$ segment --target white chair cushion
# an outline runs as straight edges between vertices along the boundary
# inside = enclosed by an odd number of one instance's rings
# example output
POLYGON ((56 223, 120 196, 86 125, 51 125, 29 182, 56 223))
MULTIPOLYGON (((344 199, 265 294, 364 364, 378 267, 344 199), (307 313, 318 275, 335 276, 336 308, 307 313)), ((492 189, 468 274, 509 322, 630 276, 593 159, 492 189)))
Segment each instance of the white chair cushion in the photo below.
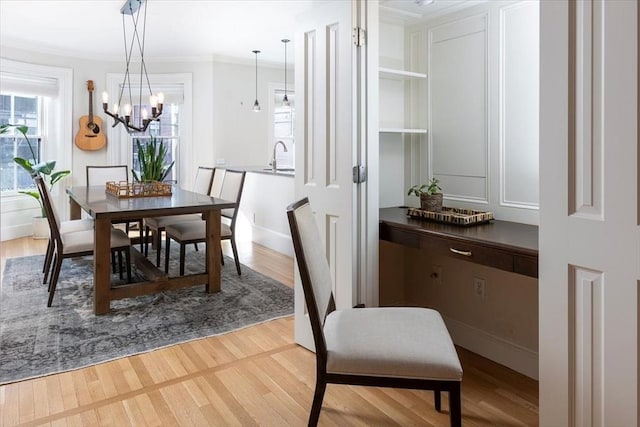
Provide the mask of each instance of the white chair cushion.
POLYGON ((65 221, 61 222, 60 227, 60 233, 63 234, 73 232, 88 230, 92 230, 94 225, 93 219, 80 219, 78 220, 73 220, 65 221))
POLYGON ((149 217, 144 219, 145 226, 148 226, 153 229, 165 228, 169 225, 173 224, 187 221, 191 221, 202 220, 202 214, 186 214, 184 215, 163 216, 157 217, 149 217))
MULTIPOLYGON (((201 239, 205 240, 205 222, 201 221, 197 222, 193 221, 188 221, 167 226, 165 230, 167 234, 176 240, 181 241, 188 241, 201 239)), ((231 236, 231 230, 228 224, 221 223, 221 236, 222 238, 231 236)))
POLYGON ((341 310, 334 311, 327 316, 324 327, 324 332, 327 348, 327 372, 332 373, 372 376, 461 381, 462 375, 462 368, 452 341, 440 314, 434 310, 423 308, 388 307, 341 310))
MULTIPOLYGON (((94 230, 84 230, 65 234, 61 236, 63 241, 63 254, 69 254, 93 251, 94 234, 94 230)), ((122 230, 111 228, 111 248, 117 248, 130 246, 130 239, 122 230)))

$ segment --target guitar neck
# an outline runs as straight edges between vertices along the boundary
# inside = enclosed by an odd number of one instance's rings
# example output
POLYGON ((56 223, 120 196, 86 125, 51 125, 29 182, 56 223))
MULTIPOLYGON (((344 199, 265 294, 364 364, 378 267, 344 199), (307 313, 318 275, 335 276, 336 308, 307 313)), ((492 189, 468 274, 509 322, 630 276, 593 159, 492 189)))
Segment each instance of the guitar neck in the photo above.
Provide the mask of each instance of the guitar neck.
POLYGON ((92 98, 93 92, 91 91, 89 91, 89 123, 93 123, 93 102, 92 98))

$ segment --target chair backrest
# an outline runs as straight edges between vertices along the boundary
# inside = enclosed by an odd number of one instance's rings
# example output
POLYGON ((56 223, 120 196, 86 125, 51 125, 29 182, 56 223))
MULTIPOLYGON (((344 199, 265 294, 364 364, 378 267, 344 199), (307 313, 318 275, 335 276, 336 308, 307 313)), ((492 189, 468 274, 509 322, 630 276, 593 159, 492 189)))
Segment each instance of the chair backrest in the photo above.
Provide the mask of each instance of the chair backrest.
POLYGON ((60 219, 51 201, 51 194, 43 179, 40 175, 35 175, 33 178, 41 198, 45 211, 51 234, 51 238, 55 241, 59 248, 62 243, 60 232, 60 219))
POLYGON ((105 183, 110 181, 117 182, 128 182, 128 165, 119 165, 115 166, 86 166, 86 186, 92 186, 105 185, 105 183))
POLYGON ((209 195, 212 197, 220 198, 221 196, 222 185, 226 173, 226 169, 216 168, 214 173, 213 180, 211 188, 209 195))
POLYGON ((233 231, 240 204, 246 172, 244 171, 226 170, 221 189, 220 198, 227 200, 234 201, 236 202, 235 208, 225 209, 221 210, 221 216, 231 219, 231 224, 230 226, 233 231))
POLYGON ((326 354, 326 346, 323 333, 324 322, 328 314, 335 310, 335 303, 332 291, 332 278, 320 235, 313 212, 307 197, 287 207, 287 214, 289 221, 295 254, 301 279, 305 300, 311 323, 317 355, 326 354))
POLYGON ((194 184, 193 191, 202 194, 207 195, 210 193, 214 175, 215 169, 213 168, 200 166, 197 171, 194 184))

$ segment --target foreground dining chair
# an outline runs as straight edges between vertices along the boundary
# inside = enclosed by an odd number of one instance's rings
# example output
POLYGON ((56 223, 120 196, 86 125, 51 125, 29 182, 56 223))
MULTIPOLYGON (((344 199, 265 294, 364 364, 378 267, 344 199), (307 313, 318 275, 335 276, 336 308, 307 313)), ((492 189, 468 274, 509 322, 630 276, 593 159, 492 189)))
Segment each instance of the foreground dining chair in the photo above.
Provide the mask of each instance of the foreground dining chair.
MULTIPOLYGON (((86 168, 86 182, 87 186, 105 185, 106 182, 129 182, 128 165, 102 166, 88 165, 86 168)), ((139 229, 140 249, 142 252, 144 243, 143 236, 143 223, 142 218, 138 218, 131 220, 125 220, 114 222, 117 224, 125 224, 125 231, 128 235, 131 222, 137 223, 139 229)))
MULTIPOLYGON (((156 253, 156 266, 160 267, 160 258, 162 237, 162 233, 168 225, 175 223, 187 221, 197 221, 202 219, 202 214, 185 214, 183 215, 172 215, 146 218, 144 219, 145 231, 145 246, 144 250, 145 256, 148 256, 148 251, 150 232, 153 231, 155 237, 156 253)), ((202 194, 209 194, 211 190, 215 175, 219 172, 215 168, 199 166, 197 170, 195 180, 193 191, 202 194)))
MULTIPOLYGON (((62 235, 73 232, 89 230, 93 230, 94 224, 93 219, 80 219, 76 220, 60 221, 60 232, 62 235)), ((53 237, 51 234, 49 237, 42 271, 44 275, 43 283, 46 283, 46 279, 49 273, 54 250, 54 244, 53 237)))
MULTIPOLYGON (((235 208, 224 209, 220 212, 223 220, 221 224, 221 240, 230 240, 234 256, 237 273, 241 276, 241 270, 235 238, 235 230, 236 220, 239 209, 246 173, 245 171, 226 170, 219 197, 223 199, 235 202, 235 208)), ((165 251, 165 273, 168 273, 170 253, 170 243, 171 239, 180 244, 180 275, 184 275, 185 263, 185 246, 190 243, 195 243, 204 242, 206 237, 206 225, 204 221, 189 221, 172 224, 167 226, 165 230, 166 234, 165 251)))
POLYGON ((455 349, 446 327, 439 313, 433 309, 406 307, 336 309, 332 289, 331 275, 315 218, 308 199, 304 198, 288 207, 287 211, 299 273, 313 334, 316 353, 316 386, 308 423, 310 427, 317 425, 327 384, 339 384, 433 390, 436 411, 441 411, 441 391, 449 392, 449 407, 450 423, 452 427, 461 426, 461 403, 460 388, 462 377, 462 368, 455 349))
MULTIPOLYGON (((34 176, 34 180, 42 200, 50 229, 51 237, 53 241, 53 269, 49 283, 49 294, 47 306, 51 307, 60 272, 63 259, 89 255, 93 254, 94 240, 94 230, 84 230, 62 234, 60 231, 60 221, 56 211, 51 201, 49 190, 40 176, 34 176)), ((131 283, 130 238, 121 230, 111 228, 111 250, 124 253, 126 259, 127 277, 127 281, 131 283)))

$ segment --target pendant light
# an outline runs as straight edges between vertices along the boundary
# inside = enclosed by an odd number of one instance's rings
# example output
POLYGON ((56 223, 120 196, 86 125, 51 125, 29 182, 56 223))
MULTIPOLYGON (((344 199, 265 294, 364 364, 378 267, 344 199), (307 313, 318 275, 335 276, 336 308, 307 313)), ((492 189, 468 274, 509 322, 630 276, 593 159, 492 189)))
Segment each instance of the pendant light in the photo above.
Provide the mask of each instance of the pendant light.
POLYGON ((284 95, 282 103, 283 108, 284 107, 289 107, 290 105, 287 94, 287 44, 291 41, 288 39, 283 39, 281 40, 284 45, 285 60, 284 71, 284 95))
POLYGON ((254 104, 252 110, 254 112, 259 112, 261 111, 261 107, 260 107, 257 94, 258 94, 258 74, 257 57, 260 52, 259 50, 254 50, 252 51, 255 55, 255 94, 256 96, 254 104))

